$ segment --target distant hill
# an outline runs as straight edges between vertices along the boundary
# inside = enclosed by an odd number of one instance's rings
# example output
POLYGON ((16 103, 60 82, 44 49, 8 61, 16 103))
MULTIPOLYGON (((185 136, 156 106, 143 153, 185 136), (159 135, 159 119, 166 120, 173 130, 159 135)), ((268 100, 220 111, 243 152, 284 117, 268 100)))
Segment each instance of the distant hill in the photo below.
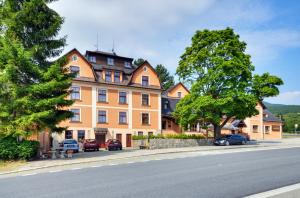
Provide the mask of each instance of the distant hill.
POLYGON ((266 102, 264 102, 264 103, 269 110, 274 114, 281 114, 296 113, 300 113, 300 105, 289 105, 277 104, 273 104, 266 102))

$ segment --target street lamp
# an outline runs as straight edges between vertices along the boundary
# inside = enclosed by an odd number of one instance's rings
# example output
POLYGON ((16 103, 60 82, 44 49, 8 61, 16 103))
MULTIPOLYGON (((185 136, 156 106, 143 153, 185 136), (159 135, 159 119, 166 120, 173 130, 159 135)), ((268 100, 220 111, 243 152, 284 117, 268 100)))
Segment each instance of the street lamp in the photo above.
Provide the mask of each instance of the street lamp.
POLYGON ((298 127, 298 124, 293 125, 295 126, 295 135, 298 127))

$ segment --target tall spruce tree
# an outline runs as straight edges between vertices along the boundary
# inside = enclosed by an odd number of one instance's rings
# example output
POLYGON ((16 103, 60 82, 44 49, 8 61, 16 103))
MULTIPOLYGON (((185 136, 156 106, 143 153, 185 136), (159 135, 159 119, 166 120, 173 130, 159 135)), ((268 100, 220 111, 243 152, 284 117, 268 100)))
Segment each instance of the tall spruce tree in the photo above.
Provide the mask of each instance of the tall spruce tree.
POLYGON ((169 88, 175 84, 174 79, 174 77, 170 75, 169 71, 167 69, 164 65, 160 64, 158 64, 155 68, 156 71, 158 75, 163 88, 165 89, 165 90, 169 88))
POLYGON ((52 1, 38 0, 4 0, 0 6, 0 24, 3 31, 0 35, 0 136, 27 136, 31 134, 35 131, 40 131, 47 128, 53 131, 61 131, 63 128, 58 127, 58 123, 72 116, 72 113, 65 108, 69 106, 74 102, 66 99, 72 82, 72 75, 68 73, 64 67, 65 61, 64 57, 53 62, 48 60, 58 55, 65 45, 65 38, 55 39, 63 20, 56 12, 47 7, 47 3, 52 1))

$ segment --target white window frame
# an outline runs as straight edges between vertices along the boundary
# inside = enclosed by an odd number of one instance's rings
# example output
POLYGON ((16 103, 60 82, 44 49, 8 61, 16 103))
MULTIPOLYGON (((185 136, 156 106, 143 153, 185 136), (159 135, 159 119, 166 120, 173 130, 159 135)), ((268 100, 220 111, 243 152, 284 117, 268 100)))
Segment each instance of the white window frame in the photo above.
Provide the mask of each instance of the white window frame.
POLYGON ((109 57, 107 57, 107 65, 112 66, 114 66, 114 59, 109 57))
POLYGON ((150 113, 148 112, 141 112, 140 116, 141 118, 140 117, 141 125, 150 125, 151 121, 150 117, 150 113), (148 114, 148 124, 144 124, 143 122, 142 115, 144 114, 148 114))
POLYGON ((124 67, 127 68, 131 68, 131 63, 128 61, 124 61, 124 67))
POLYGON ((177 97, 180 98, 182 98, 182 92, 180 91, 177 92, 177 97), (179 95, 180 93, 180 97, 179 95))
POLYGON ((149 87, 150 85, 150 76, 148 75, 142 75, 141 78, 141 86, 144 87, 149 87), (148 85, 147 86, 143 86, 143 77, 148 77, 148 85))
POLYGON ((119 111, 118 114, 118 123, 121 124, 128 124, 128 111, 123 111, 119 111), (126 114, 126 123, 121 123, 120 120, 120 114, 121 112, 124 113, 125 112, 126 114))
POLYGON ((89 56, 89 61, 93 63, 96 63, 96 56, 89 56))
POLYGON ((71 88, 71 92, 73 87, 78 87, 79 89, 79 99, 72 99, 72 93, 70 94, 69 99, 74 100, 81 100, 81 86, 76 85, 72 85, 71 88))
POLYGON ((78 55, 77 54, 73 54, 71 58, 72 61, 74 62, 78 60, 78 55))
POLYGON ((106 102, 107 104, 108 100, 108 89, 102 88, 97 88, 97 93, 96 98, 97 96, 96 101, 102 103, 100 102, 104 103, 102 102, 104 101, 99 101, 99 91, 101 90, 105 90, 106 92, 106 100, 103 102, 106 102))
POLYGON ((150 93, 141 93, 141 106, 151 106, 150 99, 150 93), (143 105, 143 95, 148 95, 148 105, 143 105))
POLYGON ((124 105, 128 104, 128 92, 127 91, 119 90, 118 93, 118 104, 120 104, 124 105), (122 92, 126 93, 126 102, 124 103, 120 103, 120 92, 122 92))
POLYGON ((105 124, 109 123, 108 114, 108 110, 106 109, 97 109, 97 113, 96 111, 97 115, 97 124, 105 124), (106 113, 106 122, 102 123, 103 122, 99 122, 99 111, 105 111, 106 113))
POLYGON ((116 72, 119 73, 119 82, 116 83, 118 83, 122 82, 121 79, 121 71, 114 71, 113 80, 113 82, 117 82, 115 80, 115 76, 116 72))
POLYGON ((72 118, 70 118, 70 122, 81 122, 81 108, 73 107, 74 108, 70 108, 69 111, 76 110, 80 109, 79 110, 79 121, 75 120, 77 121, 72 120, 72 118))
POLYGON ((80 66, 76 65, 70 65, 69 67, 71 74, 72 72, 71 67, 78 67, 79 69, 77 77, 76 75, 75 78, 76 78, 81 76, 80 72, 81 74, 81 70, 80 66))

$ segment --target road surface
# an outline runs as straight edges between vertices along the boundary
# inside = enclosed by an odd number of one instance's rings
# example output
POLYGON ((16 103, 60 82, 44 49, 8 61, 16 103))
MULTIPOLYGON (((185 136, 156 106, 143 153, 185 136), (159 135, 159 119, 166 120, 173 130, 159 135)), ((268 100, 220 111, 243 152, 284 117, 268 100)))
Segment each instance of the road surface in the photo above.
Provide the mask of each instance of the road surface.
POLYGON ((76 168, 68 170, 58 170, 36 174, 31 173, 19 176, 0 179, 0 198, 6 198, 10 197, 17 198, 25 198, 40 197, 38 198, 55 197, 59 198, 70 197, 74 198, 93 197, 113 198, 128 197, 150 198, 161 197, 171 198, 180 197, 193 197, 197 198, 202 197, 207 197, 211 198, 218 197, 228 198, 241 197, 297 183, 300 183, 300 148, 292 148, 288 149, 282 149, 223 154, 202 156, 197 156, 174 159, 164 159, 141 162, 129 162, 125 164, 109 164, 105 166, 94 166, 87 168, 76 168))

